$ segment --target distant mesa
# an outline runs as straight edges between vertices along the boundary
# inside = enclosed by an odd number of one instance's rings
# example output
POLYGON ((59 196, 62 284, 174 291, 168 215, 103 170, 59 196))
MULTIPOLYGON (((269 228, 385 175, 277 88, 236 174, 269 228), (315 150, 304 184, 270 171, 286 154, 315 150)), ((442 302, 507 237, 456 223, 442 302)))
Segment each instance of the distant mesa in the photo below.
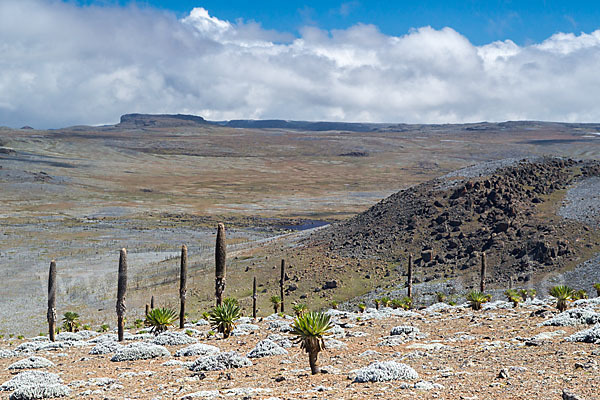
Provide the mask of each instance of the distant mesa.
POLYGON ((127 128, 144 128, 149 127, 153 128, 168 127, 177 127, 192 126, 211 124, 203 118, 199 116, 180 114, 163 114, 159 115, 145 114, 137 114, 126 114, 121 116, 120 122, 116 127, 127 128))
MULTIPOLYGON (((223 127, 249 129, 267 129, 290 130, 310 132, 323 132, 330 131, 349 136, 355 132, 421 132, 425 134, 451 130, 455 132, 482 132, 491 133, 503 131, 531 131, 546 130, 553 127, 558 128, 567 126, 571 129, 584 129, 588 132, 600 131, 600 124, 587 124, 546 122, 538 121, 509 121, 500 123, 482 122, 463 124, 416 124, 394 123, 346 122, 306 121, 275 119, 256 120, 246 119, 240 119, 224 121, 209 121, 200 116, 181 114, 147 114, 133 113, 120 116, 120 123, 109 128, 134 129, 144 129, 218 126, 223 127)), ((362 152, 352 152, 338 156, 357 157, 365 157, 369 154, 358 154, 362 152)), ((26 129, 30 127, 22 127, 26 129)))
POLYGON ((34 128, 30 126, 26 125, 20 128, 22 130, 33 130, 34 128))
POLYGON ((115 127, 122 128, 138 129, 141 128, 159 128, 188 127, 214 125, 235 128, 258 129, 280 129, 310 131, 332 131, 363 132, 376 131, 383 128, 391 129, 389 124, 356 123, 338 122, 321 122, 301 121, 279 120, 241 120, 219 121, 208 121, 199 116, 180 114, 142 114, 135 113, 122 115, 119 123, 115 127))

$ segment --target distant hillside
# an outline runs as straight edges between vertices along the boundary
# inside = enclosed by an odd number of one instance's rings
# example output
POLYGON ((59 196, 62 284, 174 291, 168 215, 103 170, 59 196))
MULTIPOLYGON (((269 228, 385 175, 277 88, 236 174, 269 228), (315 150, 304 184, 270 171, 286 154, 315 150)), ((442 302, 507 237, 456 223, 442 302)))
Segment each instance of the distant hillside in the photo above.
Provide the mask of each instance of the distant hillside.
POLYGON ((172 114, 155 115, 149 114, 126 114, 121 116, 120 122, 116 127, 125 128, 136 128, 159 127, 171 127, 190 126, 205 125, 210 124, 205 119, 199 116, 179 114, 172 115, 172 114))
POLYGON ((295 130, 319 132, 324 131, 369 132, 396 132, 421 131, 426 132, 449 131, 491 131, 514 131, 543 130, 552 127, 567 127, 576 130, 600 132, 600 124, 579 124, 533 121, 510 121, 498 123, 483 122, 460 124, 415 124, 393 123, 372 123, 350 122, 304 121, 282 120, 277 119, 269 120, 245 120, 209 121, 200 116, 179 114, 124 114, 116 128, 136 129, 143 128, 162 128, 188 126, 199 126, 214 125, 235 128, 260 129, 276 129, 295 130))
POLYGON ((455 277, 478 270, 480 252, 487 252, 492 264, 491 281, 507 286, 510 275, 525 282, 537 275, 561 270, 585 259, 591 249, 598 247, 597 232, 579 222, 562 218, 556 214, 567 188, 585 177, 600 176, 600 161, 579 162, 555 158, 538 160, 507 163, 496 170, 480 167, 460 171, 453 177, 430 181, 399 192, 381 201, 366 211, 348 220, 333 225, 317 233, 313 239, 315 245, 326 247, 332 253, 355 259, 381 259, 386 262, 406 261, 408 252, 415 254, 415 263, 424 276, 425 281, 455 277))
POLYGON ((239 128, 270 129, 276 128, 281 129, 301 130, 312 131, 340 131, 363 132, 375 131, 385 127, 399 129, 403 125, 393 124, 355 123, 333 122, 318 122, 298 121, 276 120, 233 120, 229 121, 218 123, 223 126, 239 128))

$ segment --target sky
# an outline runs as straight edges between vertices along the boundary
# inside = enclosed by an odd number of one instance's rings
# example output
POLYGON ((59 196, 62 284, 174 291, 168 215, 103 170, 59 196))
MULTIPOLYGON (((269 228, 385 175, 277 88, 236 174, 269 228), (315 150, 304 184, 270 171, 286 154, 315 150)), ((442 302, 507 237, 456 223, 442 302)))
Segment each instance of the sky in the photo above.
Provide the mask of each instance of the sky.
POLYGON ((54 128, 80 124, 108 124, 118 122, 119 116, 126 113, 190 113, 214 120, 237 119, 275 119, 425 123, 456 123, 481 121, 534 120, 578 122, 599 122, 600 58, 600 8, 591 1, 509 0, 426 1, 248 1, 185 0, 175 1, 61 0, 0 0, 0 126, 54 128))

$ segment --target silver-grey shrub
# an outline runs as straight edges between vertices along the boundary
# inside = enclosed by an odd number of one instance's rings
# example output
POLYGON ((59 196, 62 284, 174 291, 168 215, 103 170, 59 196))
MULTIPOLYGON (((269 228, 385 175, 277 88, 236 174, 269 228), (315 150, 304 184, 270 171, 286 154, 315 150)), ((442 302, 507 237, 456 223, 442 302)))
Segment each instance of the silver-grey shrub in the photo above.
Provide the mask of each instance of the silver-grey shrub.
POLYGON ((176 357, 201 356, 204 356, 216 354, 220 352, 219 348, 215 346, 199 343, 193 344, 185 348, 179 350, 173 355, 176 357))
POLYGON ((392 361, 381 362, 377 361, 367 366, 355 371, 354 382, 379 382, 397 380, 413 380, 418 379, 418 374, 413 368, 405 364, 392 361))
POLYGON ((54 363, 42 357, 33 356, 25 359, 20 360, 12 364, 7 367, 8 370, 33 369, 47 368, 55 366, 54 363))
POLYGON ((162 357, 170 357, 170 353, 165 347, 150 343, 141 342, 139 343, 131 343, 118 350, 111 360, 115 362, 140 360, 157 358, 162 357))
POLYGON ((257 343, 257 344, 247 355, 248 358, 260 358, 269 356, 284 355, 289 354, 284 348, 280 346, 276 343, 270 340, 266 339, 257 343))
POLYGON ((248 358, 241 356, 233 351, 222 353, 214 355, 202 357, 198 359, 191 365, 190 370, 197 372, 200 371, 209 371, 224 370, 232 368, 239 368, 253 365, 252 363, 248 358))

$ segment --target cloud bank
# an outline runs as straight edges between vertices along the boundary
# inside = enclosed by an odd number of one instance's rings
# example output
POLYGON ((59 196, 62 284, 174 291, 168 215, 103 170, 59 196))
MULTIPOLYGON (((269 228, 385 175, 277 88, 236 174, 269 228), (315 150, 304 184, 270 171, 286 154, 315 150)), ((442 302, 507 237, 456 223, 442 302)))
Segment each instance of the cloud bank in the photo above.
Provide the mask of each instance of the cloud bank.
POLYGON ((384 35, 375 26, 359 24, 344 30, 326 31, 307 26, 297 35, 266 30, 257 22, 222 20, 202 8, 193 9, 184 19, 155 9, 130 7, 80 7, 59 1, 3 0, 0 4, 0 124, 15 127, 27 124, 41 128, 83 124, 115 123, 121 114, 132 112, 155 113, 191 113, 213 120, 248 118, 274 118, 308 120, 431 123, 517 120, 524 119, 589 122, 600 122, 600 103, 596 100, 600 89, 600 29, 588 34, 557 33, 541 43, 519 46, 509 40, 477 46, 451 28, 436 30, 430 27, 417 28, 400 37, 384 35))

